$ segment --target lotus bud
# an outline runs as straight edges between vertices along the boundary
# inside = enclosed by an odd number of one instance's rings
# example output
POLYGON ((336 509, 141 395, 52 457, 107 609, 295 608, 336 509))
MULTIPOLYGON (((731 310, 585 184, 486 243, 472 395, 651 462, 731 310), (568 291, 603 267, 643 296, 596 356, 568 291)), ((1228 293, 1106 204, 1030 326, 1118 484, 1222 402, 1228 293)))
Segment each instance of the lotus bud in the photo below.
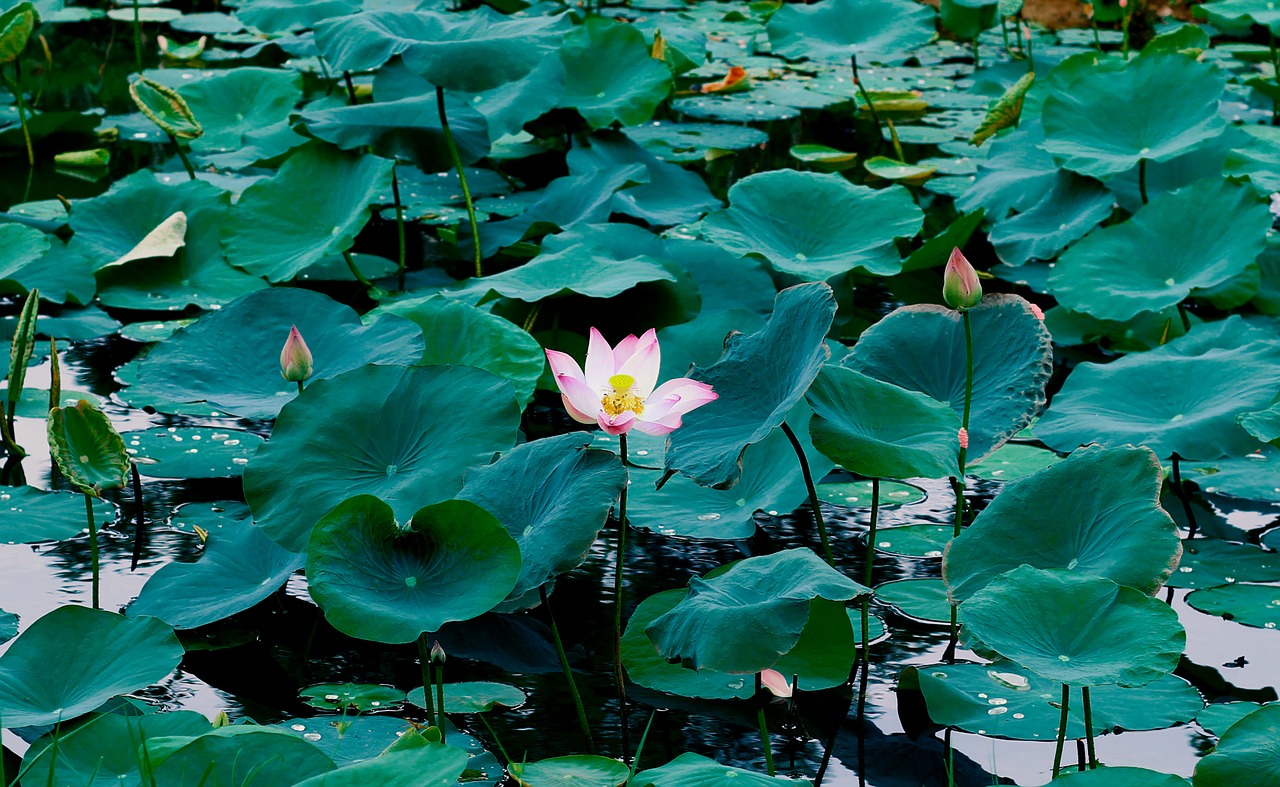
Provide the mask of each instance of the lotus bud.
POLYGON ((302 336, 296 326, 292 326, 287 340, 281 352, 280 361, 282 375, 286 380, 300 384, 311 376, 313 372, 313 357, 302 336))
POLYGON ((443 664, 446 660, 446 655, 445 651, 439 642, 435 640, 430 651, 430 658, 432 663, 443 664))
POLYGON ((950 308, 960 311, 967 311, 978 304, 982 297, 982 289, 976 271, 957 247, 953 249, 944 272, 943 295, 944 301, 950 308))
POLYGON ((783 675, 775 670, 767 669, 760 672, 760 679, 761 685, 776 697, 785 699, 792 697, 794 689, 793 685, 789 683, 783 675))
POLYGON ((231 721, 229 715, 224 711, 220 711, 215 717, 212 723, 213 728, 217 728, 226 727, 231 725, 231 721))

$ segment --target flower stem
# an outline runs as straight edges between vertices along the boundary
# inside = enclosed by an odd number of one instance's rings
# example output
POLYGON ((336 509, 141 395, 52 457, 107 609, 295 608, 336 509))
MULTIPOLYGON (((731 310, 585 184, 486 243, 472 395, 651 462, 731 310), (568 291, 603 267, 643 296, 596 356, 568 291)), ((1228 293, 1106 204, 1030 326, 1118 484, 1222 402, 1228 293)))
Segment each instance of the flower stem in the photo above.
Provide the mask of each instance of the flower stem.
POLYGON ((482 254, 476 215, 463 164, 458 151, 455 140, 448 122, 446 111, 444 89, 440 86, 436 86, 437 107, 447 147, 459 179, 468 216, 472 237, 475 277, 482 277, 482 254))
POLYGON ((624 762, 630 761, 630 744, 624 672, 621 657, 621 641, 624 594, 623 578, 625 567, 625 556, 627 529, 627 502, 629 482, 629 473, 626 469, 627 465, 627 434, 619 434, 620 456, 625 475, 624 485, 620 494, 618 512, 619 532, 615 563, 614 591, 614 676, 619 705, 619 713, 621 725, 621 738, 624 762))
MULTIPOLYGON (((965 337, 965 369, 966 373, 965 392, 962 415, 962 428, 967 435, 970 422, 974 373, 974 358, 970 312, 965 309, 961 314, 965 337)), ((958 465, 959 475, 952 482, 956 500, 956 510, 953 529, 953 538, 960 537, 965 509, 964 495, 966 488, 967 439, 958 451, 958 465)), ((950 618, 950 641, 947 651, 949 660, 954 657, 954 653, 958 640, 958 628, 957 607, 952 604, 950 618)))
MULTIPOLYGON (((873 580, 873 566, 879 507, 879 496, 880 478, 872 478, 872 501, 864 571, 864 585, 870 588, 873 580)), ((861 606, 861 658, 865 671, 869 666, 868 652, 869 644, 869 611, 870 595, 863 599, 861 606)))
POLYGON ((96 525, 92 506, 93 498, 90 494, 85 493, 86 515, 89 529, 92 579, 91 592, 93 609, 100 609, 100 602, 99 549, 96 525))
POLYGON ((1060 772, 1068 721, 1069 703, 1070 698, 1068 685, 1064 683, 1062 689, 1060 719, 1056 747, 1055 757, 1052 772, 1052 778, 1056 780, 1060 772))
POLYGON ((567 657, 545 586, 539 587, 539 592, 542 603, 546 608, 554 645, 575 706, 580 728, 585 740, 588 753, 594 754, 594 745, 584 706, 567 657))
POLYGON ((1175 452, 1172 456, 1172 480, 1175 493, 1180 500, 1189 529, 1188 539, 1194 539, 1198 530, 1197 523, 1190 499, 1182 480, 1180 469, 1180 456, 1175 452))
POLYGON ((143 68, 140 10, 138 0, 133 0, 132 6, 133 10, 133 38, 137 71, 141 75, 143 68))
POLYGON ((1094 735, 1092 723, 1092 714, 1091 707, 1090 690, 1087 685, 1081 688, 1082 699, 1083 715, 1086 735, 1089 770, 1097 768, 1097 760, 1094 743, 1094 735))
POLYGON ((807 489, 814 520, 820 537, 823 557, 828 564, 834 567, 834 560, 830 546, 828 535, 822 515, 814 483, 806 455, 797 437, 785 420, 781 425, 782 430, 789 440, 797 455, 807 489))
POLYGON ((350 271, 358 282, 367 288, 371 289, 374 285, 367 278, 363 276, 356 265, 352 255, 349 251, 343 251, 342 253, 345 261, 350 271))
POLYGON ((853 81, 864 101, 866 102, 869 113, 875 125, 876 131, 876 136, 874 150, 878 151, 883 141, 882 128, 881 122, 873 102, 869 93, 859 78, 856 53, 851 56, 851 64, 853 81))
POLYGON ((27 121, 25 99, 22 93, 17 73, 16 61, 13 67, 14 79, 5 78, 5 86, 14 96, 18 110, 20 123, 25 143, 28 158, 29 168, 34 168, 34 152, 27 121))
POLYGON ((433 663, 432 668, 435 680, 437 720, 437 725, 440 731, 441 739, 441 744, 445 743, 446 733, 446 726, 445 703, 443 672, 444 666, 443 662, 437 665, 433 663))
POLYGON ((776 770, 771 746, 771 742, 767 728, 764 705, 762 704, 758 707, 757 714, 757 720, 767 768, 767 772, 770 777, 775 776, 776 770))
POLYGON ((186 154, 183 150, 181 145, 173 134, 166 132, 170 140, 173 144, 178 155, 189 177, 189 179, 193 181, 197 179, 194 169, 186 154))
POLYGON ((434 723, 436 718, 432 693, 433 682, 432 677, 432 667, 430 657, 430 649, 426 632, 422 632, 417 641, 418 653, 423 684, 424 702, 428 718, 434 723))
POLYGON ((398 290, 403 291, 405 287, 406 267, 407 263, 406 240, 403 205, 402 205, 396 165, 393 162, 392 173, 392 192, 396 214, 398 245, 398 290))
POLYGON ((1147 177, 1147 160, 1143 158, 1139 160, 1138 171, 1138 179, 1140 198, 1143 205, 1148 204, 1147 177))

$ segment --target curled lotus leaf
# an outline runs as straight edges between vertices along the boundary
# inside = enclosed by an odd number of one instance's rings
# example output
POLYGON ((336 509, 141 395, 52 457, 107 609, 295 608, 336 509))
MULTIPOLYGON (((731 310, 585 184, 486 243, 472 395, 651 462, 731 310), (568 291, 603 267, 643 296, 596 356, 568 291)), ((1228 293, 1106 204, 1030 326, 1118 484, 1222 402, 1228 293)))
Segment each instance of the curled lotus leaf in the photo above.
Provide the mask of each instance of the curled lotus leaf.
POLYGON ((139 110, 165 132, 178 139, 196 139, 204 134, 203 128, 194 115, 187 103, 177 91, 161 83, 146 77, 140 77, 130 83, 129 92, 139 110))

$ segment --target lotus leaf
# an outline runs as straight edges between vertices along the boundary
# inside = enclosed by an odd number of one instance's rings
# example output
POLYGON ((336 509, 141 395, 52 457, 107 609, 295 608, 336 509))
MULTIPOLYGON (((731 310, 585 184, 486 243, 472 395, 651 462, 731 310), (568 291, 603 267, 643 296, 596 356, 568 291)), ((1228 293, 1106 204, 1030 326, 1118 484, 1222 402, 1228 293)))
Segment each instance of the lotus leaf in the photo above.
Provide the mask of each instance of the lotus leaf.
POLYGON ((1143 768, 1128 766, 1109 766, 1090 771, 1071 771, 1065 768, 1060 778, 1068 785, 1079 787, 1188 787, 1191 783, 1182 777, 1143 768))
POLYGON ((177 736, 150 738, 142 743, 152 770, 150 781, 158 787, 197 787, 202 784, 242 784, 248 780, 259 787, 286 787, 334 769, 333 761, 309 742, 279 730, 253 725, 234 725, 218 728, 193 738, 177 736))
POLYGON ((76 405, 69 407, 54 407, 49 411, 47 428, 51 455, 61 472, 70 482, 87 495, 99 498, 101 491, 124 487, 130 468, 130 461, 121 437, 104 413, 87 400, 80 400, 76 405))
POLYGON ((249 432, 186 427, 158 427, 137 432, 127 432, 121 435, 125 441, 127 453, 137 465, 141 475, 154 478, 214 478, 239 476, 254 452, 264 441, 260 436, 249 432))
POLYGON ((361 762, 299 782, 296 787, 362 787, 373 783, 383 787, 455 787, 468 765, 467 753, 457 748, 436 743, 428 743, 415 747, 389 751, 373 759, 361 762))
POLYGON ((630 771, 626 763, 598 755, 567 755, 534 762, 511 763, 509 769, 512 776, 521 787, 575 787, 583 784, 592 787, 618 787, 628 781, 630 771))
MULTIPOLYGON (((335 764, 341 767, 376 758, 415 729, 410 721, 392 716, 362 715, 356 716, 349 714, 345 716, 321 715, 308 718, 296 718, 270 725, 271 729, 282 731, 309 742, 332 759, 335 764)), ((471 736, 456 731, 452 724, 446 719, 447 731, 453 746, 469 751, 482 748, 471 736)))
POLYGON ((360 712, 396 708, 406 701, 406 693, 392 687, 374 684, 349 684, 320 684, 306 687, 299 692, 300 697, 310 706, 321 710, 344 711, 351 709, 360 712))
POLYGON ((1267 706, 1247 715, 1224 732, 1215 748, 1196 764, 1192 783, 1198 787, 1225 787, 1229 785, 1246 784, 1268 787, 1280 784, 1280 735, 1280 706, 1267 706))
POLYGON ((465 290, 480 293, 495 292, 505 297, 534 302, 550 297, 575 293, 595 298, 611 298, 644 282, 673 281, 677 278, 661 261, 644 255, 619 258, 598 246, 583 244, 567 246, 559 251, 546 251, 523 265, 500 273, 469 281, 465 290), (609 264, 598 264, 601 258, 609 260, 609 264))
MULTIPOLYGON (((856 482, 826 482, 818 484, 816 488, 820 500, 830 504, 848 507, 869 507, 871 503, 872 481, 858 481, 856 482)), ((889 481, 879 484, 879 498, 881 506, 900 505, 921 502, 927 498, 926 493, 921 489, 912 485, 889 481)))
MULTIPOLYGON (((69 492, 46 492, 30 486, 0 488, 0 510, 8 515, 0 518, 0 543, 10 544, 61 541, 75 536, 84 530, 84 503, 82 495, 69 492)), ((110 524, 116 517, 115 508, 105 501, 96 498, 93 502, 95 521, 103 525, 110 524)))
MULTIPOLYGON (((517 708, 524 704, 527 698, 523 691, 510 685, 488 682, 465 682, 463 683, 444 684, 445 708, 446 713, 482 713, 492 710, 496 707, 517 708)), ((427 707, 422 686, 409 692, 407 698, 410 703, 419 707, 427 707)))
POLYGON ((1266 0, 1220 0, 1199 5, 1194 12, 1195 16, 1207 19, 1212 24, 1232 33, 1247 33, 1254 24, 1266 27, 1274 34, 1280 34, 1280 11, 1275 8, 1266 0))
POLYGON ((19 617, 15 614, 0 610, 0 645, 16 636, 19 630, 19 617))
POLYGON ((1280 452, 1273 448, 1266 447, 1243 456, 1231 457, 1211 462, 1186 463, 1184 473, 1207 493, 1227 495, 1246 499, 1276 502, 1280 500, 1280 452))
POLYGON ((907 51, 927 43, 934 35, 933 13, 927 8, 897 0, 826 0, 810 5, 783 5, 772 15, 766 28, 773 53, 789 59, 833 60, 843 65, 852 54, 870 60, 901 60, 907 51))
POLYGON ((1187 638, 1175 612, 1168 605, 1132 588, 1121 586, 1104 577, 1078 574, 1060 570, 1044 570, 1024 565, 996 577, 959 606, 959 620, 969 634, 985 646, 1047 679, 1073 686, 1116 685, 1127 687, 1143 687, 1175 669, 1187 638))
POLYGON ((730 208, 709 215, 701 224, 705 237, 733 254, 763 256, 776 270, 811 280, 825 280, 857 268, 879 275, 891 275, 900 271, 903 265, 893 240, 898 237, 914 237, 922 227, 923 215, 906 189, 896 186, 878 190, 853 185, 838 175, 778 170, 744 177, 729 190, 730 208), (811 210, 813 204, 823 204, 823 211, 811 210))
POLYGON ((906 617, 925 624, 949 624, 951 617, 951 604, 949 600, 946 586, 942 580, 934 578, 906 579, 887 582, 875 586, 875 598, 882 603, 889 605, 906 617))
POLYGON ((174 89, 146 77, 139 77, 129 83, 130 95, 141 112, 171 137, 188 140, 200 137, 203 133, 203 128, 185 101, 174 89))
POLYGON ((1234 543, 1215 538, 1186 539, 1183 543, 1183 552, 1178 569, 1168 580, 1168 586, 1182 588, 1206 588, 1233 584, 1237 582, 1267 582, 1280 581, 1280 555, 1249 544, 1234 543))
POLYGON ((31 2, 20 2, 5 10, 0 16, 0 64, 6 64, 17 60, 26 45, 38 22, 39 16, 31 2))
POLYGON ((650 124, 625 128, 624 133, 660 158, 674 162, 698 161, 706 159, 714 151, 737 151, 764 144, 768 138, 764 132, 750 127, 719 123, 673 123, 665 121, 656 121, 650 124))
POLYGON ((178 90, 196 117, 200 117, 205 133, 192 143, 192 151, 207 153, 234 152, 252 139, 252 133, 285 121, 289 113, 302 97, 301 76, 291 70, 242 67, 215 73, 211 76, 180 86, 178 90))
POLYGON ((1273 585, 1236 583, 1201 589, 1188 594, 1186 600, 1189 605, 1202 612, 1238 622, 1244 625, 1258 628, 1273 629, 1280 625, 1280 589, 1273 585))
POLYGON ((1195 717, 1196 724, 1213 736, 1220 737, 1232 724, 1264 706, 1254 702, 1224 702, 1210 704, 1195 717))
POLYGON ((0 715, 6 728, 54 724, 93 710, 115 695, 135 691, 165 678, 178 664, 184 652, 169 626, 154 618, 128 618, 109 612, 70 605, 56 608, 35 621, 0 655, 0 715))
POLYGON ((944 550, 953 537, 953 525, 920 524, 903 526, 881 527, 877 532, 874 547, 877 551, 889 554, 923 558, 937 558, 942 557, 944 550))
POLYGON ((586 22, 564 37, 559 53, 566 75, 563 94, 557 106, 577 110, 592 128, 604 128, 617 121, 624 126, 636 125, 649 120, 658 106, 672 90, 672 72, 663 62, 649 57, 649 47, 642 33, 633 26, 600 17, 589 17, 586 22))
POLYGON ((590 147, 578 146, 568 154, 567 160, 571 173, 577 174, 642 164, 648 176, 646 183, 615 192, 613 196, 613 210, 644 220, 653 225, 671 225, 694 221, 708 211, 720 208, 722 204, 710 191, 700 176, 677 165, 665 162, 622 134, 598 132, 589 139, 590 147))
POLYGON ((870 593, 869 589, 839 574, 808 549, 795 549, 740 561, 724 573, 709 580, 691 577, 687 597, 644 629, 661 654, 669 660, 680 659, 697 669, 708 668, 731 673, 754 673, 773 666, 796 646, 809 617, 812 600, 846 601, 870 593))
POLYGON ((391 507, 393 521, 405 522, 422 506, 452 498, 461 487, 465 470, 513 446, 520 414, 510 383, 477 368, 452 366, 417 367, 365 366, 329 380, 317 380, 281 411, 272 436, 249 463, 244 473, 244 491, 259 528, 287 549, 302 551, 316 522, 339 503, 354 495, 375 495, 391 507), (306 455, 307 461, 299 466, 299 455, 306 455))
MULTIPOLYGON (((1052 341, 1042 322, 1035 317, 1028 302, 1014 295, 987 296, 969 313, 973 335, 974 357, 973 399, 969 430, 969 461, 979 462, 1030 423, 1045 401, 1045 388, 1052 370, 1052 341)), ((963 412, 965 385, 965 341, 961 314, 941 306, 919 305, 899 308, 864 332, 843 365, 875 378, 950 404, 957 413, 963 412)))
MULTIPOLYGON (((691 752, 685 752, 664 766, 643 771, 632 777, 632 783, 638 787, 777 787, 778 779, 763 774, 720 764, 714 760, 691 752)), ((808 785, 812 783, 807 780, 787 780, 796 785, 808 785)))
POLYGON ((1060 458, 1057 454, 1046 449, 1021 443, 1009 443, 1004 446, 975 466, 967 468, 971 476, 991 481, 1012 481, 1043 469, 1058 462, 1060 458))
POLYGON ((51 246, 49 238, 45 233, 33 228, 14 223, 0 224, 0 247, 5 249, 4 259, 0 264, 0 279, 14 279, 23 269, 39 260, 47 254, 51 246))
MULTIPOLYGON (((978 173, 972 185, 956 201, 957 208, 969 213, 980 207, 985 208, 987 216, 998 226, 1012 209, 1025 214, 1052 192, 1060 180, 1059 169, 1052 157, 1039 147, 1043 140, 1043 133, 1039 125, 1029 125, 992 142, 986 159, 977 163, 978 173)), ((1071 221, 1075 217, 1064 217, 1071 221)))
POLYGON ((56 773, 59 785, 91 787, 95 785, 140 783, 142 766, 136 750, 141 740, 172 736, 197 736, 209 731, 210 725, 203 715, 194 711, 171 711, 162 713, 135 715, 127 713, 104 713, 88 716, 82 723, 71 725, 63 724, 58 732, 48 734, 33 743, 24 756, 24 768, 33 773, 56 773))
POLYGON ((1033 259, 1051 260, 1066 246, 1079 240, 1112 214, 1115 196, 1095 181, 1067 172, 1059 172, 1053 187, 1038 201, 1017 215, 997 222, 990 234, 991 241, 1001 259, 1011 265, 1021 265, 1033 259))

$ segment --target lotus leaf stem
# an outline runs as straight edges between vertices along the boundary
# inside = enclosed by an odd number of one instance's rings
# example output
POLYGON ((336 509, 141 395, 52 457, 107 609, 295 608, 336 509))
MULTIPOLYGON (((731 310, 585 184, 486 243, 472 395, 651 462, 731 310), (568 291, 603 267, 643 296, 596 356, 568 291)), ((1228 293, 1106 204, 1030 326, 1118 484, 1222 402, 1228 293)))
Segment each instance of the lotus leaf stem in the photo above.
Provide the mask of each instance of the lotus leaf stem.
MULTIPOLYGON (((446 740, 446 725, 445 702, 443 672, 444 668, 443 663, 435 664, 433 659, 432 670, 435 681, 437 720, 437 726, 440 732, 442 745, 446 740)), ((424 685, 424 695, 426 690, 424 685)))
POLYGON ((976 35, 972 42, 972 53, 974 64, 974 71, 978 70, 980 66, 980 50, 978 37, 976 35))
POLYGON ((93 609, 100 609, 100 603, 99 548, 96 525, 93 510, 93 497, 86 491, 84 495, 86 510, 86 515, 88 523, 90 546, 92 579, 91 592, 93 609))
POLYGON ((135 58, 137 71, 140 75, 143 70, 143 61, 141 31, 140 9, 138 0, 133 0, 132 6, 133 12, 133 38, 135 53, 135 58))
MULTIPOLYGON (((1275 33, 1268 29, 1269 37, 1269 43, 1271 63, 1273 67, 1273 79, 1276 83, 1277 88, 1280 89, 1280 50, 1278 52, 1275 33)), ((1280 123, 1280 98, 1273 97, 1273 106, 1272 125, 1274 126, 1280 123)))
POLYGON ((876 136, 874 150, 878 150, 883 140, 882 128, 880 119, 877 112, 874 104, 869 93, 861 81, 858 74, 857 55, 853 54, 851 58, 852 75, 854 83, 867 106, 876 128, 876 136))
POLYGON ((624 754, 623 761, 628 762, 631 758, 625 680, 621 656, 622 615, 624 596, 623 578, 625 566, 625 555, 627 528, 627 502, 629 483, 627 436, 624 432, 619 435, 620 457, 624 470, 624 483, 619 499, 618 512, 619 530, 618 543, 615 561, 614 592, 614 670, 615 685, 619 701, 619 714, 621 725, 621 740, 624 754))
POLYGON ((790 426, 784 421, 781 425, 782 430, 789 440, 798 457, 806 487, 808 492, 810 505, 821 542, 823 557, 830 566, 835 567, 834 560, 829 541, 828 535, 822 515, 816 489, 804 449, 790 426))
POLYGON ((658 712, 656 708, 651 711, 650 716, 646 724, 640 740, 638 744, 634 760, 629 767, 629 777, 634 777, 638 764, 643 753, 652 724, 658 712))
POLYGON ((432 676, 432 665, 430 657, 430 645, 427 639, 427 635, 425 631, 418 636, 417 644, 419 661, 423 683, 424 703, 428 718, 434 723, 436 718, 432 692, 433 683, 432 676))
POLYGON ((545 584, 539 588, 539 593, 542 603, 546 609, 553 640, 563 673, 566 679, 572 699, 574 703, 580 728, 585 740, 588 753, 594 754, 594 744, 584 706, 565 651, 545 584))
POLYGON ((944 736, 944 747, 946 759, 945 763, 945 767, 947 775, 947 783, 948 787, 955 787, 954 764, 954 749, 952 745, 952 730, 949 726, 945 731, 944 736))
POLYGON ((446 144, 459 179, 468 216, 472 237, 475 277, 482 277, 482 253, 475 210, 462 161, 447 118, 444 90, 442 86, 436 86, 437 108, 446 144))
POLYGON ((770 777, 774 777, 776 772, 769 734, 768 732, 764 706, 762 703, 757 710, 757 720, 766 764, 767 772, 770 777))
POLYGON ((137 464, 131 462, 131 476, 134 498, 135 533, 131 561, 131 571, 136 571, 140 558, 145 536, 145 518, 141 480, 137 464))
POLYGON ((1147 187, 1147 160, 1143 158, 1139 160, 1138 171, 1138 176, 1139 192, 1142 204, 1145 205, 1149 203, 1147 187))
POLYGON ((1062 689, 1060 716, 1055 755, 1052 772, 1052 778, 1057 779, 1060 772, 1068 721, 1069 703, 1069 686, 1064 683, 1062 689))
POLYGON ((1097 760, 1094 742, 1094 735, 1092 723, 1092 714, 1091 707, 1090 690, 1088 686, 1081 687, 1083 716, 1086 734, 1086 738, 1089 770, 1097 768, 1097 760))
POLYGON ((1136 0, 1131 1, 1133 2, 1123 4, 1121 9, 1122 19, 1122 51, 1124 60, 1128 62, 1129 58, 1130 24, 1131 12, 1128 6, 1136 4, 1136 0))
POLYGON ((1179 455, 1175 451, 1172 455, 1172 479, 1174 490, 1182 505, 1185 517, 1188 523, 1188 539, 1194 539, 1198 530, 1197 521, 1191 504, 1190 497, 1181 478, 1179 455))
MULTIPOLYGON (((880 478, 872 478, 872 500, 870 518, 865 556, 864 577, 864 585, 871 587, 873 579, 873 567, 875 548, 875 543, 879 511, 879 500, 880 478)), ((861 658, 865 670, 869 664, 868 656, 869 640, 869 610, 870 596, 865 596, 861 605, 861 658)))
POLYGON ((34 152, 26 115, 26 102, 21 90, 17 73, 16 63, 13 68, 14 74, 13 80, 5 76, 4 81, 5 87, 13 94, 17 106, 21 128, 23 135, 29 164, 29 168, 34 168, 34 152))
POLYGON ((356 93, 350 71, 344 71, 343 76, 348 95, 350 105, 356 105, 358 102, 356 93))
POLYGON ((394 162, 391 170, 392 178, 392 192, 396 214, 398 246, 398 290, 403 291, 405 287, 406 267, 407 263, 406 240, 403 205, 402 205, 396 165, 394 162))
POLYGON ((169 139, 173 144, 178 155, 189 177, 192 181, 197 180, 194 168, 176 137, 171 133, 166 132, 169 139))
POLYGON ((342 255, 350 271, 358 282, 367 288, 371 289, 374 287, 373 283, 366 278, 359 270, 350 251, 343 251, 342 255))

